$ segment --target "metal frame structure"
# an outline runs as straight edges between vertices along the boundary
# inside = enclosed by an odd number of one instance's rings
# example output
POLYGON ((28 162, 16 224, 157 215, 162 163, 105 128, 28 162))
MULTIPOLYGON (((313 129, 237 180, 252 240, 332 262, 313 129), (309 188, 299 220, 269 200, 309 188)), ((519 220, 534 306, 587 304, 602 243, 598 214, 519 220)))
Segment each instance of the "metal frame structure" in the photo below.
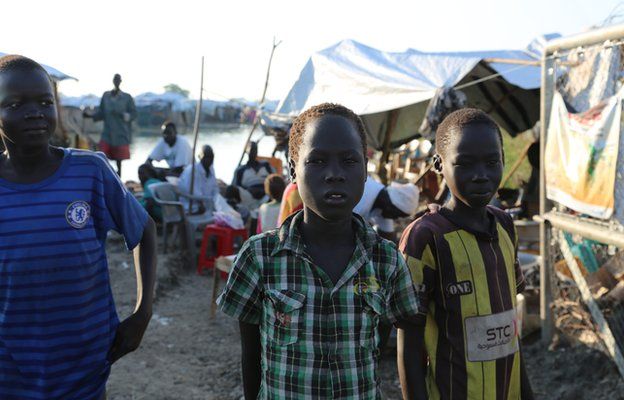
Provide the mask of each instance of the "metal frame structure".
POLYGON ((574 49, 611 43, 624 39, 624 25, 618 25, 551 41, 545 47, 542 62, 541 96, 540 169, 540 215, 537 219, 540 223, 540 250, 541 254, 540 285, 540 316, 542 328, 542 339, 550 344, 554 330, 552 314, 550 307, 553 299, 552 292, 552 272, 553 268, 552 247, 557 240, 566 261, 581 291, 582 298, 586 302, 603 340, 623 377, 624 375, 624 358, 602 313, 591 295, 566 242, 561 240, 562 230, 624 249, 624 232, 613 230, 611 225, 601 221, 571 216, 554 211, 546 197, 545 158, 546 138, 556 81, 557 58, 562 53, 574 49))

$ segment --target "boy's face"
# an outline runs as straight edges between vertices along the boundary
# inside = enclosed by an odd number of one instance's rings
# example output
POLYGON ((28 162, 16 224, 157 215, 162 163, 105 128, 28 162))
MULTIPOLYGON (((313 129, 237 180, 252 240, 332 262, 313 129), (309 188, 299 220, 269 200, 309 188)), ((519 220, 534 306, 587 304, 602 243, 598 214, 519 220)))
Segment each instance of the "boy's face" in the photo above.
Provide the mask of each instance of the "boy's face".
POLYGON ((502 178, 503 164, 501 144, 497 131, 485 124, 471 124, 464 127, 460 135, 453 135, 444 155, 442 155, 442 172, 453 196, 471 208, 480 208, 488 204, 496 192, 502 178))
POLYGON ((338 220, 350 217, 353 209, 360 199, 363 193, 366 176, 366 160, 363 154, 361 139, 353 123, 344 117, 330 115, 314 120, 308 124, 300 147, 298 160, 295 167, 296 179, 299 192, 305 207, 327 221, 338 220))
POLYGON ((22 148, 47 146, 50 138, 56 128, 57 120, 57 111, 51 83, 44 72, 36 70, 22 71, 10 70, 0 74, 0 128, 8 143, 12 143, 14 146, 22 148))

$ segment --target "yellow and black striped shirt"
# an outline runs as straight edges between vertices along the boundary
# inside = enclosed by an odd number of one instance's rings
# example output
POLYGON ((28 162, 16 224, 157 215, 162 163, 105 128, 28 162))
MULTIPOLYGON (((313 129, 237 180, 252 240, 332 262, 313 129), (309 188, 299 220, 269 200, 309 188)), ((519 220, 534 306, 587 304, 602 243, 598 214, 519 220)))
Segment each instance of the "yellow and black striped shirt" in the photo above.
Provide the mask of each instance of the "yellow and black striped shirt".
POLYGON ((520 399, 520 357, 515 295, 524 288, 524 280, 517 261, 516 236, 512 219, 502 210, 488 206, 488 215, 491 221, 489 232, 479 232, 457 225, 447 211, 431 205, 429 212, 409 225, 403 234, 399 247, 405 256, 414 282, 419 294, 420 323, 425 324, 425 347, 429 361, 427 381, 429 398, 433 400, 512 400, 520 399))

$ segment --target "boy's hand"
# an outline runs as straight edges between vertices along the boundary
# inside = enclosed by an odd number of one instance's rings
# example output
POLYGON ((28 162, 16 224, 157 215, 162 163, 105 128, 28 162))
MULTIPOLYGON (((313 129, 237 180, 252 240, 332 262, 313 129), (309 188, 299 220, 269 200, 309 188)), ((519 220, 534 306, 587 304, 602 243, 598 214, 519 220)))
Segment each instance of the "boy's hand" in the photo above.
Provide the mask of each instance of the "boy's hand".
POLYGON ((140 344, 145 331, 151 318, 151 312, 146 312, 139 310, 120 323, 116 331, 116 334, 114 340, 107 357, 110 363, 112 364, 122 357, 138 348, 140 344))

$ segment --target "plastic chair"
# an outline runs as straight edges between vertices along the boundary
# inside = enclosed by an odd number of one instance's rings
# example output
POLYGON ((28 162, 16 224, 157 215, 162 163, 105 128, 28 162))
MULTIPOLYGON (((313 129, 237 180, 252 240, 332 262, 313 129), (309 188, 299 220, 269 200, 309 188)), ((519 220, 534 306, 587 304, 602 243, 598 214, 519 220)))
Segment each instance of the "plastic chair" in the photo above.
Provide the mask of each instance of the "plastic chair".
POLYGON ((216 302, 218 295, 219 282, 222 278, 226 279, 230 272, 232 268, 235 257, 234 254, 230 256, 222 257, 217 258, 214 265, 213 284, 211 304, 211 309, 210 314, 212 319, 215 317, 217 305, 216 302))
POLYGON ((169 183, 164 183, 155 184, 151 186, 155 201, 161 206, 163 217, 163 241, 164 251, 166 254, 167 248, 167 229, 169 225, 174 225, 176 235, 180 224, 183 227, 185 236, 186 245, 193 263, 197 261, 196 235, 197 231, 212 222, 213 218, 211 214, 191 215, 186 212, 178 197, 185 195, 178 192, 174 186, 169 183))
POLYGON ((162 212, 163 234, 163 249, 164 253, 167 253, 167 247, 168 229, 171 224, 175 228, 171 235, 177 236, 178 228, 184 224, 184 219, 185 213, 183 205, 180 201, 173 185, 164 182, 151 185, 150 187, 153 193, 154 200, 161 206, 162 212))
MULTIPOLYGON (((199 256, 197 263, 197 274, 201 274, 204 269, 214 269, 215 261, 218 257, 229 256, 234 254, 234 239, 238 237, 244 241, 248 239, 248 234, 246 229, 241 229, 239 230, 231 228, 212 224, 205 226, 199 256), (212 236, 217 236, 217 254, 210 256, 207 255, 212 236)), ((228 277, 226 273, 224 277, 228 277)))
POLYGON ((283 170, 283 161, 279 158, 273 157, 269 157, 257 156, 256 160, 261 161, 266 161, 272 166, 276 173, 281 174, 282 174, 283 170))

